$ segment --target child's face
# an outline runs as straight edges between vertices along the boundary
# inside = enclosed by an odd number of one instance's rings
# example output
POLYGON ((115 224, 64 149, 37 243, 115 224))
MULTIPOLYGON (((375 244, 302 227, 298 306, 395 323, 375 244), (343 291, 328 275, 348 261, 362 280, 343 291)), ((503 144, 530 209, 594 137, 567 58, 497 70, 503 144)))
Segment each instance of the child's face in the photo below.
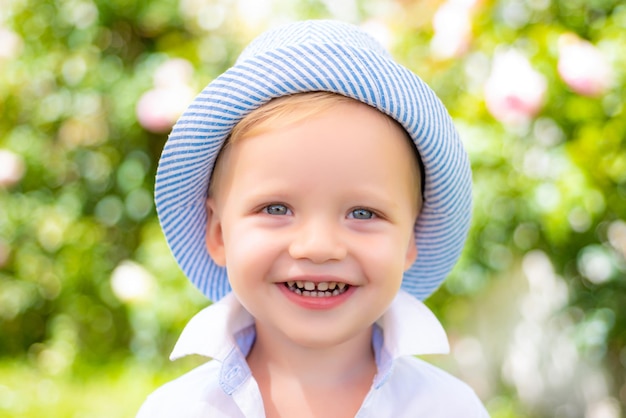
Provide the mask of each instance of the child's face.
POLYGON ((413 229, 417 214, 418 182, 411 149, 403 131, 375 109, 356 102, 339 104, 315 117, 235 142, 223 156, 222 167, 218 173, 215 197, 208 200, 207 248, 216 263, 226 266, 233 291, 244 306, 256 319, 257 325, 275 337, 308 347, 322 347, 336 345, 362 334, 384 313, 399 289, 403 274, 416 258, 413 229), (307 296, 296 287, 313 287, 322 297, 307 296))

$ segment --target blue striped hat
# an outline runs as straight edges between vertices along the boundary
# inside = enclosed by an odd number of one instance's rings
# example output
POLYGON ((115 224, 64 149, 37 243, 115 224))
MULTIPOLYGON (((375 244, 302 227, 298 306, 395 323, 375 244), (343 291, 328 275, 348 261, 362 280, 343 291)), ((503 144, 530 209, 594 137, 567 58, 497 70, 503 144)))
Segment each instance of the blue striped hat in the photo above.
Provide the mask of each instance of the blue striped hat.
POLYGON ((394 62, 388 52, 370 36, 357 27, 346 23, 319 20, 292 23, 262 34, 245 49, 234 66, 210 83, 194 100, 175 125, 162 153, 157 172, 155 191, 156 208, 167 241, 177 261, 192 283, 213 301, 219 300, 231 290, 225 269, 212 261, 205 247, 205 202, 210 176, 219 151, 235 125, 250 112, 274 98, 301 92, 326 91, 347 96, 367 104, 397 120, 412 138, 421 156, 425 173, 424 205, 414 228, 419 258, 404 275, 402 288, 419 299, 425 299, 439 286, 458 259, 466 238, 471 218, 471 173, 468 159, 449 114, 435 94, 420 78, 404 67, 394 62))

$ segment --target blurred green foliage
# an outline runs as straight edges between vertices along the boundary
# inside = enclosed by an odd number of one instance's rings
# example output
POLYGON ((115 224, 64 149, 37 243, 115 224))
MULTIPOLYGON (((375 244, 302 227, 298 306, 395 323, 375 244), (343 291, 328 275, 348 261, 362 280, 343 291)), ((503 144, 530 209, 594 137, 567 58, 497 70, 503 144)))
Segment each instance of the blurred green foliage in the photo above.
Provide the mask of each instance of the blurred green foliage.
MULTIPOLYGON (((586 359, 607 373, 607 398, 617 414, 626 410, 626 123, 623 105, 626 95, 626 6, 619 0, 376 1, 186 0, 5 0, 0 3, 0 153, 0 193, 0 414, 12 416, 50 416, 50 404, 63 416, 96 415, 106 404, 104 393, 131 403, 104 416, 130 415, 149 391, 190 364, 166 366, 167 354, 187 320, 208 302, 187 283, 170 255, 159 228, 152 201, 153 177, 167 131, 139 123, 141 97, 159 83, 155 75, 173 58, 184 58, 194 69, 185 86, 196 92, 232 64, 247 41, 266 27, 291 19, 335 17, 365 24, 391 36, 390 49, 400 61, 424 78, 442 98, 458 125, 473 162, 475 186, 474 223, 463 258, 447 282, 428 302, 449 328, 466 326, 461 317, 488 298, 498 304, 493 290, 520 272, 529 254, 543 253, 549 257, 557 283, 566 283, 565 302, 555 305, 554 315, 564 323, 578 359, 586 359), (511 48, 521 53, 546 82, 539 108, 520 123, 502 122, 489 106, 483 86, 488 82, 497 55, 511 48), (613 71, 601 91, 589 95, 567 80, 560 66, 565 33, 589 41, 606 57, 613 71), (465 46, 444 57, 433 48, 433 17, 447 4, 463 4, 472 27, 465 46), (23 407, 27 395, 21 388, 34 386, 52 400, 23 407), (84 396, 83 406, 69 406, 84 396)), ((522 395, 519 382, 496 363, 487 390, 480 392, 494 417, 549 416, 584 416, 579 392, 570 399, 536 401, 522 395)), ((515 73, 501 91, 523 80, 515 73)), ((506 361, 505 352, 493 362, 506 361)))

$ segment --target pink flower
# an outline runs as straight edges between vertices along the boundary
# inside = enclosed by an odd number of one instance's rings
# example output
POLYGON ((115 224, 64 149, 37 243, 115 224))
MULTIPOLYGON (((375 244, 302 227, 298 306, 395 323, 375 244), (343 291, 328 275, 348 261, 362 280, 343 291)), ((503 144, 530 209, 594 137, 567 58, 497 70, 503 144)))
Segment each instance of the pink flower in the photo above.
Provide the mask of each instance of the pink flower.
POLYGON ((606 57, 595 46, 572 33, 568 33, 560 36, 558 44, 559 50, 558 73, 566 84, 576 93, 586 96, 596 97, 601 95, 607 91, 611 85, 613 76, 612 69, 606 57))
POLYGON ((154 88, 144 93, 137 104, 136 113, 140 125, 149 131, 156 133, 167 133, 194 97, 194 92, 188 84, 191 80, 193 73, 193 66, 185 59, 170 59, 158 67, 154 74, 154 88))
POLYGON ((157 133, 165 133, 169 131, 193 98, 193 90, 189 87, 184 85, 180 85, 176 87, 158 87, 144 93, 137 104, 136 113, 140 125, 150 132, 157 133))
POLYGON ((25 164, 22 157, 19 155, 7 150, 0 150, 0 187, 9 187, 19 182, 22 178, 25 172, 25 164))
POLYGON ((441 59, 451 58, 460 56, 467 51, 472 34, 471 11, 477 0, 449 0, 440 6, 433 18, 433 23, 434 35, 431 41, 431 49, 434 56, 441 59))
POLYGON ((547 84, 544 76, 534 69, 526 57, 516 50, 509 50, 498 54, 494 58, 491 72, 484 86, 485 99, 487 108, 494 118, 507 125, 513 126, 522 125, 529 122, 540 110, 544 101, 547 84))

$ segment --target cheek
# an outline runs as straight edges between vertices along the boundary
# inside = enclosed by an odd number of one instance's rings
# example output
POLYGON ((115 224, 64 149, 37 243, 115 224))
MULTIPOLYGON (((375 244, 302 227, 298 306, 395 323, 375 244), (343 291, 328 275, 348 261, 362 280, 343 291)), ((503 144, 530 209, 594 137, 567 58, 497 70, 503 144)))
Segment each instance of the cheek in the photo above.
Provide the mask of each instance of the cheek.
POLYGON ((406 262, 406 257, 408 246, 397 244, 404 241, 399 237, 384 236, 372 239, 361 240, 358 244, 361 249, 361 262, 369 271, 369 275, 373 277, 381 277, 386 281, 400 285, 405 268, 406 262))
POLYGON ((244 225, 224 231, 224 239, 226 263, 229 274, 233 279, 237 279, 244 275, 249 275, 252 269, 259 271, 265 270, 275 254, 279 251, 280 243, 276 237, 271 237, 267 233, 244 224, 244 225))

